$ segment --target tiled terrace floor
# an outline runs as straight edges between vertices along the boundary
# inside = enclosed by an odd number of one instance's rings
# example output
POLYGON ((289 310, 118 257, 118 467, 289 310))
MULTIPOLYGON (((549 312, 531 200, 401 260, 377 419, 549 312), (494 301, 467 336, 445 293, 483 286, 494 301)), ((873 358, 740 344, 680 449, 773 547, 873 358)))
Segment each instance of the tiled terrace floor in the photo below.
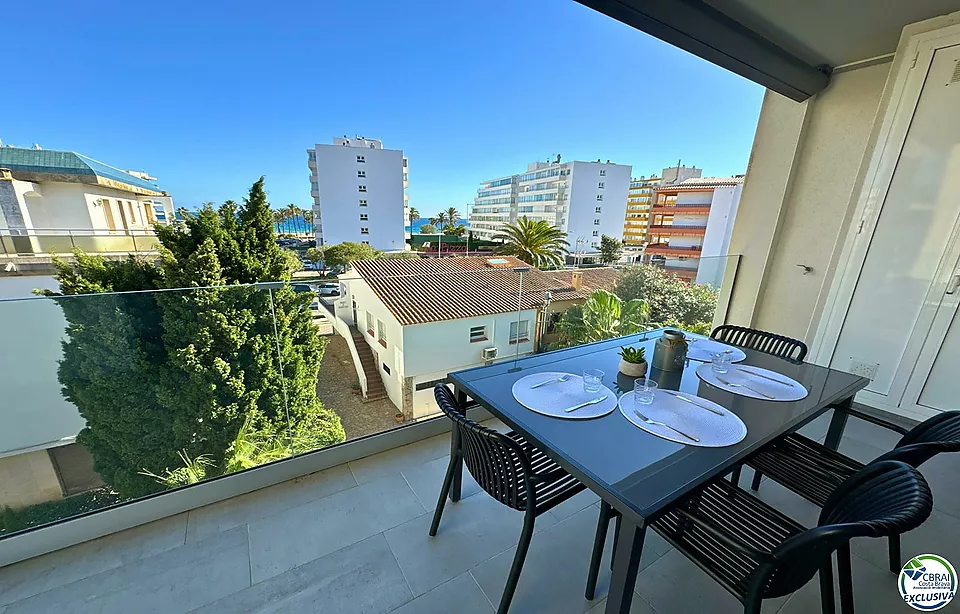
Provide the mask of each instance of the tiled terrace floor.
MULTIPOLYGON (((96 612, 323 612, 349 614, 490 613, 498 602, 520 530, 521 514, 499 505, 465 476, 463 501, 447 507, 438 537, 428 538, 427 530, 447 461, 448 437, 440 436, 8 567, 0 570, 0 614, 96 612)), ((597 498, 587 491, 540 518, 511 613, 601 613, 610 576, 605 563, 595 602, 583 600, 584 579, 597 515, 597 498)), ((743 612, 738 602, 653 533, 649 531, 636 590, 634 613, 743 612)), ((960 455, 936 458, 923 468, 934 491, 937 509, 926 525, 903 538, 903 556, 934 551, 960 564, 960 489, 956 488, 960 455)), ((913 612, 899 600, 894 575, 886 571, 886 541, 855 542, 854 576, 858 613, 913 612)), ((892 446, 897 437, 871 425, 851 419, 840 450, 866 462, 892 446)), ((814 525, 819 510, 766 480, 759 495, 805 524, 814 525)), ((793 596, 765 603, 764 612, 803 613, 819 611, 819 593, 815 579, 793 596)), ((804 433, 822 439, 827 417, 807 426, 804 433)), ((941 611, 960 612, 960 599, 941 611)))

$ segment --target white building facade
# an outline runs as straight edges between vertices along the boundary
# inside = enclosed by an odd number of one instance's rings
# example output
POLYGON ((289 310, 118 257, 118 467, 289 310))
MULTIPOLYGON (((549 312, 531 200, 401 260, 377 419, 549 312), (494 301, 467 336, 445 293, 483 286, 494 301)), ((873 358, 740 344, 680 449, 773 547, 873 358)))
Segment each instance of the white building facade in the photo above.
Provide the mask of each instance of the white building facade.
POLYGON ((407 161, 401 150, 385 149, 379 139, 335 137, 332 145, 317 144, 315 149, 307 149, 313 204, 315 233, 318 245, 346 242, 364 243, 383 251, 404 251, 409 211, 406 190, 408 184, 407 161))
POLYGON ((359 363, 361 351, 353 359, 369 390, 373 377, 381 379, 388 397, 409 421, 437 414, 432 388, 450 372, 533 353, 543 329, 542 312, 547 291, 557 301, 583 299, 588 294, 574 289, 569 282, 525 265, 514 257, 506 256, 501 258, 464 257, 431 259, 386 259, 356 262, 352 270, 339 277, 342 289, 335 306, 336 330, 351 344, 365 343, 373 354, 376 372, 359 363), (523 269, 523 296, 519 296, 519 269, 523 269), (350 334, 343 334, 347 327, 353 329, 350 334))
POLYGON ((523 216, 533 220, 544 220, 561 229, 567 236, 571 252, 596 253, 599 249, 601 235, 607 234, 621 240, 632 166, 585 161, 561 162, 536 162, 529 165, 525 173, 495 179, 482 183, 470 212, 470 228, 479 239, 495 239, 505 223, 514 223, 523 216))
POLYGON ((174 219, 173 199, 156 185, 155 179, 145 173, 124 171, 74 152, 0 146, 0 228, 42 235, 54 231, 80 230, 106 234, 127 231, 144 231, 155 225, 173 223, 174 219))

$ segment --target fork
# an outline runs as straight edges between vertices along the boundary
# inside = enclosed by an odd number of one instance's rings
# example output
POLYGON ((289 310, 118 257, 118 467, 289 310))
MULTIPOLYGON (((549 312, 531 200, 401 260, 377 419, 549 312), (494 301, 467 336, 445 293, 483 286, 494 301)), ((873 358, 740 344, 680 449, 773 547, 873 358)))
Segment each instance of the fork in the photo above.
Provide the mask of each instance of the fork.
POLYGON ((571 375, 565 374, 555 378, 549 379, 535 384, 530 386, 530 389, 534 389, 547 384, 559 382, 564 382, 570 379, 571 375))
POLYGON ((647 424, 661 426, 669 429, 695 442, 699 443, 699 439, 684 432, 668 424, 658 421, 652 420, 637 410, 634 410, 635 415, 647 424))
POLYGON ((730 387, 739 388, 744 388, 769 399, 775 399, 776 397, 767 393, 761 391, 746 385, 732 382, 724 379, 718 375, 717 380, 726 385, 730 387))

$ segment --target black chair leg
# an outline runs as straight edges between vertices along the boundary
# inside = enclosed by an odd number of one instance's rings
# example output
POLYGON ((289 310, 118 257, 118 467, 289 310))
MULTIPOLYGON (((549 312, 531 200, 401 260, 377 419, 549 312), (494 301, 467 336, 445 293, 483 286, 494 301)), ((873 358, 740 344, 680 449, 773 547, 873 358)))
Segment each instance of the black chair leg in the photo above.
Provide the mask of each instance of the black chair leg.
POLYGON ((894 534, 889 537, 888 549, 889 551, 889 563, 890 571, 894 573, 899 574, 902 568, 902 562, 900 538, 900 534, 894 534))
POLYGON ((590 562, 585 593, 585 598, 589 601, 594 600, 596 585, 598 580, 599 570, 602 558, 609 522, 612 515, 611 506, 604 501, 601 500, 600 511, 593 549, 590 562))
POLYGON ((835 614, 834 590, 833 581, 832 560, 831 560, 832 555, 827 557, 826 561, 821 567, 819 571, 819 576, 821 599, 821 605, 823 614, 835 614))
POLYGON ((432 537, 436 536, 443 511, 447 496, 450 490, 457 467, 461 461, 457 455, 451 455, 447 470, 441 490, 430 529, 428 534, 432 537))
POLYGON ((846 543, 837 549, 839 593, 840 593, 841 614, 854 614, 854 601, 852 580, 851 557, 849 543, 846 543))
POLYGON ((615 531, 613 547, 611 556, 610 561, 610 569, 612 570, 614 565, 614 561, 616 557, 617 549, 618 545, 621 526, 622 517, 619 513, 613 512, 616 513, 615 531))
POLYGON ((514 595, 519 578, 529 547, 533 532, 535 517, 533 510, 528 509, 525 514, 523 527, 517 549, 508 577, 497 612, 497 614, 507 614, 514 595))
POLYGON ((734 470, 731 475, 731 484, 738 485, 740 480, 742 469, 742 465, 738 465, 734 470))
POLYGON ((759 488, 762 478, 762 474, 759 470, 755 470, 751 485, 751 489, 756 492, 759 488))

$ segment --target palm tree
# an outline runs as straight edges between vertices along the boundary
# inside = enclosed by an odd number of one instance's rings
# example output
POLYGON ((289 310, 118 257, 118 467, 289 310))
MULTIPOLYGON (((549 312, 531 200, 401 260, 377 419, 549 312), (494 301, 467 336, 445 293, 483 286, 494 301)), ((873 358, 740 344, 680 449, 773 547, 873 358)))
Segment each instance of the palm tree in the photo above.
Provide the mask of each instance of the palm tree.
POLYGON ((286 216, 285 211, 273 210, 273 219, 276 226, 276 230, 277 234, 283 234, 282 226, 286 216))
POLYGON ((296 225, 298 221, 299 213, 299 208, 295 204, 291 203, 284 209, 287 216, 293 223, 293 232, 290 234, 297 234, 297 229, 296 225))
POLYGON ((305 222, 307 225, 307 231, 315 230, 314 221, 314 214, 312 210, 303 210, 302 214, 305 222))
POLYGON ((449 225, 455 225, 461 214, 456 207, 449 207, 446 211, 449 225))
POLYGON ((557 327, 561 338, 560 345, 566 347, 634 334, 645 329, 649 320, 650 310, 647 302, 639 299, 633 299, 625 302, 617 296, 605 290, 597 290, 590 294, 582 306, 573 306, 563 313, 557 327))
POLYGON ((445 211, 441 211, 435 216, 437 227, 442 227, 446 224, 447 218, 447 214, 445 211))
POLYGON ((409 218, 411 226, 420 219, 420 214, 416 208, 409 208, 409 218))
POLYGON ((564 256, 568 251, 569 244, 565 239, 565 234, 556 227, 543 220, 532 221, 524 215, 516 224, 504 224, 501 234, 497 238, 504 240, 505 244, 497 250, 497 253, 515 256, 519 259, 533 266, 540 268, 544 266, 561 266, 564 261, 564 256))

